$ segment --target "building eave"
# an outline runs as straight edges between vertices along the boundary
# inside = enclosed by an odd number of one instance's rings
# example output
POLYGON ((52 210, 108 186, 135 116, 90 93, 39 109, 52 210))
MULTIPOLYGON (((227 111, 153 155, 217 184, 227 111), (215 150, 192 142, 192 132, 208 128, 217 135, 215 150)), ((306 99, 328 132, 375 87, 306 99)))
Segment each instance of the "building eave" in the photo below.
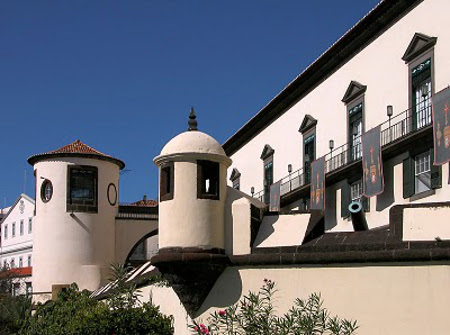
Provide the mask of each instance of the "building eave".
POLYGON ((417 0, 409 1, 405 0, 395 1, 386 0, 381 2, 347 32, 315 61, 300 74, 252 118, 223 144, 223 148, 228 156, 232 155, 253 138, 283 114, 296 102, 306 95, 368 45, 376 38, 420 3, 424 0, 417 0))

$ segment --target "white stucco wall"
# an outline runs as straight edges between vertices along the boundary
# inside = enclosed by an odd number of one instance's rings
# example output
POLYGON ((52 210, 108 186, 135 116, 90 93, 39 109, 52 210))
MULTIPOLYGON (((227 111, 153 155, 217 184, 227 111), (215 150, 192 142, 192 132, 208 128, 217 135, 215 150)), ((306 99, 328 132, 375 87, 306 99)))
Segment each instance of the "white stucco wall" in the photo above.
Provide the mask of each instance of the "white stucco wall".
POLYGON ((225 245, 224 236, 224 206, 227 194, 226 175, 227 166, 223 163, 219 163, 219 172, 220 176, 219 189, 219 200, 203 199, 197 199, 197 163, 196 159, 204 159, 201 154, 192 157, 184 157, 182 161, 174 161, 174 194, 172 200, 159 201, 159 244, 160 248, 173 247, 196 247, 204 249, 217 248, 224 249, 225 245))
POLYGON ((95 290, 107 280, 109 265, 115 261, 115 217, 117 212, 118 202, 113 206, 109 204, 107 196, 108 184, 114 183, 118 191, 119 177, 119 166, 110 162, 86 158, 71 157, 39 161, 34 166, 36 177, 38 200, 37 198, 34 252, 34 286, 36 294, 43 292, 51 292, 52 284, 69 284, 76 281, 81 289, 95 290), (73 216, 66 210, 68 165, 82 165, 98 167, 98 213, 74 212, 73 216), (40 197, 41 186, 45 178, 53 183, 53 196, 49 202, 44 203, 40 197))
POLYGON ((430 208, 405 208, 403 214, 403 241, 424 241, 429 240, 433 241, 437 238, 442 240, 446 240, 450 239, 450 208, 446 207, 434 207, 430 208))
POLYGON ((301 245, 304 238, 310 217, 310 214, 278 215, 266 216, 263 220, 254 245, 256 247, 269 247, 288 246, 301 245))
POLYGON ((393 264, 389 266, 356 264, 353 266, 289 267, 269 268, 250 268, 228 267, 219 279, 201 307, 199 319, 205 320, 210 313, 228 306, 236 302, 250 290, 257 291, 262 285, 265 277, 277 283, 276 304, 278 313, 284 313, 291 307, 295 298, 306 298, 313 292, 321 293, 325 306, 332 314, 344 318, 357 320, 360 328, 356 333, 365 335, 376 334, 445 334, 449 332, 446 317, 450 295, 449 283, 450 277, 450 265, 435 264, 433 265, 393 264))
POLYGON ((158 220, 140 220, 120 219, 116 219, 115 223, 116 229, 115 243, 116 249, 116 262, 125 263, 126 258, 132 249, 141 238, 152 231, 158 228, 158 220))
POLYGON ((293 171, 303 166, 302 137, 298 130, 305 115, 309 114, 318 120, 316 128, 316 158, 329 152, 328 141, 333 138, 336 148, 347 142, 347 111, 345 105, 341 100, 350 82, 355 80, 368 87, 365 96, 365 129, 368 130, 387 120, 386 113, 386 105, 394 105, 394 116, 408 108, 408 67, 401 58, 416 31, 431 36, 437 36, 438 40, 434 50, 435 66, 435 92, 450 85, 450 59, 448 55, 450 51, 450 31, 446 28, 447 22, 448 2, 441 0, 428 0, 423 2, 370 44, 298 102, 238 151, 231 156, 233 163, 228 171, 230 175, 233 168, 237 168, 241 173, 240 185, 242 190, 249 193, 252 186, 258 191, 263 189, 263 168, 260 156, 265 144, 269 144, 275 150, 274 159, 274 181, 286 176, 288 163, 293 165, 293 171))
POLYGON ((140 301, 146 302, 147 301, 152 301, 155 305, 160 306, 161 313, 168 315, 172 315, 174 318, 174 335, 191 335, 192 333, 187 326, 193 323, 183 306, 175 292, 170 287, 152 286, 147 286, 140 289, 140 295, 141 293, 140 301))

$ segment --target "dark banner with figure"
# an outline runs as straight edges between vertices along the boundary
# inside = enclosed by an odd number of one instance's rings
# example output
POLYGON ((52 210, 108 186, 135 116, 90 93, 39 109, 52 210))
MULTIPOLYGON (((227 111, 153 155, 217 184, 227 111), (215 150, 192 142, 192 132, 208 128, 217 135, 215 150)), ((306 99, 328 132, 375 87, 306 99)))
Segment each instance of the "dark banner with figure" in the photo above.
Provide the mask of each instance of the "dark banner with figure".
POLYGON ((280 210, 280 197, 281 181, 277 181, 279 182, 273 183, 270 187, 270 198, 269 211, 272 212, 279 212, 280 210))
POLYGON ((450 88, 446 88, 433 96, 432 99, 433 131, 434 139, 434 165, 441 165, 450 161, 450 88))
POLYGON ((311 167, 311 184, 310 191, 311 189, 310 208, 312 210, 325 210, 325 156, 312 162, 311 167))
POLYGON ((380 137, 381 139, 381 127, 378 126, 363 134, 361 138, 362 146, 362 153, 363 175, 362 182, 363 180, 363 195, 366 197, 371 197, 380 194, 384 191, 384 181, 382 165, 381 146, 380 137))

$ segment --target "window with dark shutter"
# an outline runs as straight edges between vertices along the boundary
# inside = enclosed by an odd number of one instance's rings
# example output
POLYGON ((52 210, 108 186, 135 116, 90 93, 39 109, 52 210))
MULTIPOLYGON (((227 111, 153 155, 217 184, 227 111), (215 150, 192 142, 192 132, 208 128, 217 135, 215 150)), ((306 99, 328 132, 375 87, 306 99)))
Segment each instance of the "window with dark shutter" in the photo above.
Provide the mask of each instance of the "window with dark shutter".
MULTIPOLYGON (((437 189, 442 188, 442 166, 438 166, 431 164, 431 189, 437 189)), ((434 149, 431 149, 430 154, 431 160, 433 160, 434 154, 434 149)))
POLYGON ((172 161, 161 166, 160 175, 160 201, 165 201, 173 199, 174 189, 174 164, 172 161))
POLYGON ((414 195, 414 160, 410 157, 409 157, 404 160, 403 161, 403 198, 405 199, 409 198, 414 195))
POLYGON ((350 186, 351 185, 346 182, 342 185, 341 192, 341 215, 344 219, 350 216, 349 206, 351 201, 351 190, 350 186))

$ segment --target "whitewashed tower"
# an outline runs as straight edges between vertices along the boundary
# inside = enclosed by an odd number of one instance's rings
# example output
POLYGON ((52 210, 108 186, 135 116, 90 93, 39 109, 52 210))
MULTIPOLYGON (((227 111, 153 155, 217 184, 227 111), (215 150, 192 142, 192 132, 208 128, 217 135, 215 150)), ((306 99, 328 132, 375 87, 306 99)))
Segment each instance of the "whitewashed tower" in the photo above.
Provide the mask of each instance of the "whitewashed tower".
POLYGON ((224 249, 224 211, 227 185, 226 180, 227 169, 231 164, 231 159, 227 157, 221 145, 212 137, 202 132, 198 131, 195 113, 192 108, 189 118, 189 127, 187 131, 180 134, 168 142, 163 148, 160 155, 155 158, 154 162, 159 168, 160 187, 159 192, 159 251, 180 252, 212 251, 221 253, 224 249))
POLYGON ((125 166, 123 162, 113 157, 104 154, 78 141, 50 152, 29 157, 28 162, 33 165, 36 178, 36 217, 34 233, 33 283, 36 301, 50 298, 52 292, 63 286, 76 282, 81 289, 95 290, 107 280, 109 264, 115 261, 115 219, 118 209, 119 170, 125 166))

